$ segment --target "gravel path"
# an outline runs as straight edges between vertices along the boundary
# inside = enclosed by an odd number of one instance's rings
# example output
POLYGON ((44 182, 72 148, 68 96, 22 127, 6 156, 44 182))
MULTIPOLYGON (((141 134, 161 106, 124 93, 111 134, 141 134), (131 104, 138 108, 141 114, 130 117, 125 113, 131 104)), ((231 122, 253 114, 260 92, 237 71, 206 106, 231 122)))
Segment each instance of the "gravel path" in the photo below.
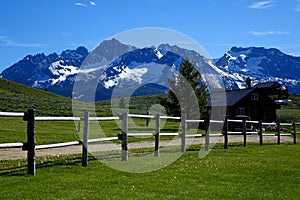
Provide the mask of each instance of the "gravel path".
MULTIPOLYGON (((38 150, 36 152, 36 157, 51 156, 63 155, 78 154, 82 154, 82 146, 80 145, 78 146, 72 146, 57 148, 38 150)), ((9 160, 26 159, 27 155, 27 151, 22 151, 19 147, 18 149, 12 148, 5 148, 0 150, 0 160, 9 160)), ((121 150, 121 144, 93 144, 89 146, 89 152, 104 151, 121 150)), ((154 148, 154 141, 145 141, 143 142, 128 143, 128 149, 141 148, 154 148)), ((161 140, 160 142, 160 146, 166 146, 181 145, 181 139, 177 139, 175 140, 167 140, 169 141, 161 140)), ((189 139, 189 137, 186 141, 187 144, 204 144, 205 138, 201 138, 189 139)), ((243 136, 229 136, 229 143, 238 142, 243 142, 243 136)), ((274 136, 263 137, 264 143, 276 143, 278 137, 274 136)), ((254 142, 259 143, 259 137, 256 135, 247 136, 247 142, 254 142)), ((281 136, 281 143, 288 142, 293 142, 292 137, 286 136, 281 136)), ((211 138, 212 142, 223 143, 223 136, 218 138, 211 138)), ((300 139, 297 139, 297 142, 300 142, 300 139)))

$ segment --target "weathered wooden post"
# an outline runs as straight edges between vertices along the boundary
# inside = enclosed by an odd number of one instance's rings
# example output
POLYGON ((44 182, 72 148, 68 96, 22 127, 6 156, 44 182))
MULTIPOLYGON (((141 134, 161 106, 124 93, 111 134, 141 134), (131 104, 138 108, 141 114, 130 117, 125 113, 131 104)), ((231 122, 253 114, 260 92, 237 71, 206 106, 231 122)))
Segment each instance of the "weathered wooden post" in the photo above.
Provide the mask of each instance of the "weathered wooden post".
POLYGON ((156 125, 155 140, 155 156, 159 156, 159 152, 160 140, 160 114, 157 114, 155 117, 156 121, 156 125))
POLYGON ((88 140, 89 124, 89 112, 85 111, 87 112, 84 112, 84 125, 83 134, 82 151, 82 166, 85 167, 87 166, 88 160, 88 140))
MULTIPOLYGON (((150 118, 146 118, 146 127, 149 127, 150 122, 150 118)), ((147 112, 146 115, 149 115, 149 112, 147 112)))
POLYGON ((259 137, 260 145, 263 145, 263 127, 262 120, 260 120, 259 123, 259 137))
POLYGON ((81 127, 81 121, 80 120, 78 121, 77 132, 80 133, 81 127))
POLYGON ((296 128, 296 122, 293 122, 293 144, 296 144, 296 133, 297 135, 296 128))
POLYGON ((224 140, 224 149, 228 149, 228 119, 226 116, 225 121, 225 125, 224 140))
POLYGON ((185 152, 186 150, 186 114, 182 114, 181 119, 182 130, 181 137, 181 152, 185 152))
POLYGON ((128 159, 128 139, 127 135, 128 131, 128 115, 127 113, 123 113, 121 116, 122 120, 122 132, 121 136, 122 142, 122 159, 123 161, 127 161, 128 159))
POLYGON ((280 128, 281 130, 280 123, 280 119, 278 119, 277 122, 277 126, 278 130, 276 131, 278 131, 277 136, 277 144, 280 145, 280 128))
POLYGON ((210 122, 209 118, 210 117, 206 118, 204 122, 205 124, 206 135, 205 136, 205 151, 208 151, 209 150, 210 140, 210 131, 209 120, 210 122))
POLYGON ((26 142, 23 146, 23 150, 27 150, 28 169, 27 174, 34 175, 36 174, 35 155, 35 110, 33 109, 28 109, 24 114, 23 120, 26 121, 27 121, 27 144, 26 142))
POLYGON ((247 143, 247 136, 246 123, 246 119, 243 119, 242 126, 242 131, 244 138, 244 145, 242 146, 246 147, 247 143))

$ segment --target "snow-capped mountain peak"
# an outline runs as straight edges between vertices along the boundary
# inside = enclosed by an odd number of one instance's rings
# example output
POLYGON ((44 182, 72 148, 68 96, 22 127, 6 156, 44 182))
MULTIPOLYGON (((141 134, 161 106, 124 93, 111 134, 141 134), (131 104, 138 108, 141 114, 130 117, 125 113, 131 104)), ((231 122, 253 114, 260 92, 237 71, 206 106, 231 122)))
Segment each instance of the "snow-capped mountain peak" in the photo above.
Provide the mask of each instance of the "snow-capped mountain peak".
POLYGON ((29 55, 15 64, 5 70, 1 73, 0 77, 34 87, 42 89, 46 89, 64 96, 85 100, 85 95, 80 93, 73 94, 73 86, 76 80, 84 85, 91 81, 98 84, 95 100, 107 99, 111 98, 111 93, 114 88, 121 85, 123 87, 135 85, 145 89, 134 94, 139 95, 163 93, 168 90, 168 80, 172 73, 177 73, 184 58, 189 56, 189 59, 197 64, 204 80, 208 83, 209 88, 216 88, 223 87, 236 89, 245 87, 245 80, 250 77, 253 85, 259 82, 277 81, 287 88, 293 93, 300 93, 300 57, 294 57, 283 53, 276 48, 250 47, 245 48, 239 47, 233 47, 220 58, 213 61, 207 58, 195 51, 184 49, 174 45, 162 44, 157 47, 139 48, 124 44, 114 38, 103 42, 93 51, 89 53, 87 49, 83 47, 79 47, 75 50, 65 50, 60 54, 54 53, 47 55, 42 53, 35 55, 29 55))
POLYGON ((131 84, 144 84, 151 83, 160 84, 165 87, 167 87, 167 78, 161 78, 165 76, 170 76, 174 64, 178 65, 182 57, 156 48, 144 48, 142 49, 137 49, 133 51, 127 53, 114 60, 110 65, 104 72, 100 79, 100 82, 106 89, 114 87, 120 84, 120 81, 122 81, 122 85, 131 84))
MULTIPOLYGON (((277 81, 285 85, 291 87, 293 92, 300 91, 300 89, 293 89, 299 87, 300 79, 300 58, 287 55, 274 48, 268 49, 261 47, 250 47, 246 48, 238 47, 232 47, 229 51, 224 54, 224 56, 219 59, 215 62, 218 67, 223 71, 227 73, 227 76, 236 79, 235 84, 237 84, 240 89, 244 87, 244 82, 248 76, 253 80, 253 83, 272 81, 277 81)), ((232 87, 232 85, 228 85, 228 87, 232 87)))

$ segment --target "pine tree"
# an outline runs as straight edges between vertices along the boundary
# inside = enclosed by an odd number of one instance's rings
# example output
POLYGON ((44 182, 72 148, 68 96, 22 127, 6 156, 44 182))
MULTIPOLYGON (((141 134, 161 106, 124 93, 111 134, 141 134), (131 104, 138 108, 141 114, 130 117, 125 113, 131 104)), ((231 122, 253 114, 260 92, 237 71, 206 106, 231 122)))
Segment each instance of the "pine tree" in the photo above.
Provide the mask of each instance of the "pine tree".
POLYGON ((161 104, 165 107, 168 114, 175 116, 179 116, 183 113, 186 113, 188 120, 197 117, 200 111, 202 116, 206 114, 207 96, 206 89, 207 85, 203 83, 201 74, 197 65, 195 62, 191 62, 188 57, 180 64, 179 75, 173 74, 173 79, 168 81, 170 89, 166 98, 161 101, 161 104))
POLYGON ((127 107, 125 100, 125 98, 123 97, 121 97, 119 103, 119 108, 124 109, 127 107))

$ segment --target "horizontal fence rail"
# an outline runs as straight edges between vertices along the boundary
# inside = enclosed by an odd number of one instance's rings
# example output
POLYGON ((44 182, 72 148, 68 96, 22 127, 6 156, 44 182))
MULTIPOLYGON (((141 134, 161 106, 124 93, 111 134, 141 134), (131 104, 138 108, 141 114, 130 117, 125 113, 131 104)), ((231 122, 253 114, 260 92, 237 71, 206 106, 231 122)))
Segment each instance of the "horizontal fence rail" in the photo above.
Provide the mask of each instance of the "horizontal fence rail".
POLYGON ((156 134, 154 133, 127 133, 128 136, 133 137, 146 137, 153 136, 156 134))
POLYGON ((179 133, 160 133, 161 136, 178 136, 181 134, 179 133))
POLYGON ((120 120, 120 118, 118 117, 89 117, 89 121, 107 121, 116 120, 120 120))
POLYGON ((23 143, 2 143, 4 144, 0 144, 0 148, 22 148, 23 147, 23 143))
POLYGON ((182 118, 178 117, 164 116, 160 116, 160 119, 170 119, 179 120, 182 118))
POLYGON ((179 137, 181 140, 181 151, 186 152, 186 138, 192 138, 205 137, 205 150, 209 150, 210 137, 224 137, 224 149, 228 148, 228 135, 240 135, 244 137, 244 146, 246 146, 247 140, 247 136, 252 135, 258 135, 260 144, 263 145, 263 137, 277 137, 277 143, 280 144, 280 136, 293 136, 293 143, 296 144, 296 135, 300 133, 296 131, 296 126, 300 126, 300 122, 286 123, 281 123, 280 121, 269 123, 258 121, 252 121, 229 119, 226 118, 225 121, 208 119, 207 120, 199 119, 186 119, 186 115, 182 115, 181 117, 177 117, 154 115, 146 115, 130 114, 124 113, 119 116, 105 117, 91 117, 88 112, 84 112, 84 117, 35 117, 35 110, 29 109, 28 111, 23 113, 19 112, 0 112, 0 117, 22 117, 27 123, 27 143, 8 143, 0 144, 0 148, 21 148, 27 152, 28 168, 28 174, 32 174, 35 175, 35 151, 38 150, 82 145, 82 166, 87 166, 88 145, 90 144, 120 140, 122 141, 121 147, 122 149, 122 160, 128 160, 128 137, 154 137, 155 141, 155 150, 154 155, 159 157, 160 140, 160 136, 179 137), (34 121, 78 121, 78 133, 80 129, 80 122, 83 121, 82 140, 52 144, 35 145, 34 130, 34 121), (117 137, 110 137, 89 139, 88 137, 90 121, 112 121, 117 120, 123 121, 122 122, 121 134, 117 134, 117 137), (160 121, 161 120, 180 120, 181 127, 181 131, 173 133, 165 132, 161 132, 160 121), (128 127, 128 118, 141 118, 147 120, 146 126, 148 126, 150 120, 155 120, 155 127, 128 127), (204 124, 205 128, 205 134, 187 134, 188 126, 189 123, 193 123, 204 124), (221 133, 210 131, 209 124, 220 124, 224 126, 221 133), (264 134, 264 127, 269 127, 271 126, 276 127, 276 132, 272 133, 264 134), (283 126, 293 126, 293 132, 282 133, 281 128, 283 126), (231 130, 230 127, 231 123, 239 124, 240 126, 239 130, 235 131, 231 130), (254 131, 247 128, 249 124, 255 124, 258 129, 254 131), (139 131, 137 132, 131 132, 129 131, 139 131))
POLYGON ((155 117, 156 116, 150 115, 140 115, 132 114, 128 114, 128 117, 139 118, 143 118, 154 119, 155 117))
POLYGON ((110 137, 106 138, 102 138, 88 139, 88 143, 90 144, 91 143, 95 143, 104 142, 118 140, 118 137, 110 137))
POLYGON ((67 142, 61 143, 51 144, 43 145, 39 145, 34 148, 37 150, 46 149, 55 148, 64 147, 77 145, 81 145, 83 143, 80 141, 74 141, 72 142, 67 142))
POLYGON ((215 120, 209 120, 209 123, 216 123, 223 124, 224 122, 225 121, 215 120))
POLYGON ((24 113, 12 112, 0 112, 0 117, 23 117, 24 115, 24 113))
POLYGON ((35 117, 35 121, 79 121, 82 119, 79 117, 35 117))
POLYGON ((204 120, 186 120, 186 123, 204 123, 206 121, 204 120))
POLYGON ((277 124, 273 122, 274 123, 263 123, 261 124, 265 126, 266 125, 276 126, 277 124))

